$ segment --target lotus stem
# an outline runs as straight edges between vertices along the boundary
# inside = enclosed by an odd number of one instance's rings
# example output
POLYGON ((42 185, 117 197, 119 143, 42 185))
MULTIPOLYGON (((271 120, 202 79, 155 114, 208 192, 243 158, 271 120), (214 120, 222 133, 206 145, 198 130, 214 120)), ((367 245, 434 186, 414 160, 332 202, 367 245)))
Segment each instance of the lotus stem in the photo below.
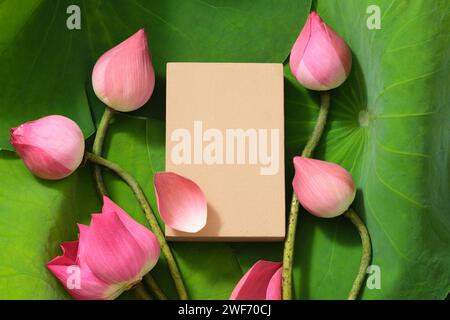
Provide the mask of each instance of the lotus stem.
POLYGON ((312 134, 306 144, 302 152, 302 157, 311 157, 322 136, 327 119, 330 103, 330 94, 327 90, 326 92, 321 93, 321 104, 319 113, 317 121, 314 129, 312 134))
POLYGON ((171 274, 175 284, 176 289, 181 300, 187 300, 188 298, 187 292, 182 278, 174 257, 150 205, 142 189, 136 180, 127 172, 117 164, 92 153, 86 152, 86 159, 95 164, 100 165, 109 169, 119 176, 122 180, 126 182, 132 190, 141 206, 152 230, 160 243, 161 249, 165 257, 171 274))
MULTIPOLYGON (((299 208, 299 203, 294 192, 293 194, 290 209, 287 234, 284 245, 282 279, 282 298, 285 300, 292 300, 293 298, 292 282, 293 274, 293 262, 296 230, 299 208)), ((317 121, 314 130, 302 152, 302 157, 311 157, 321 138, 326 122, 330 104, 330 93, 326 91, 321 93, 321 104, 317 121)))
POLYGON ((364 281, 367 274, 367 269, 370 263, 371 259, 371 254, 372 250, 370 237, 367 229, 363 222, 354 210, 350 208, 349 210, 344 213, 344 216, 350 220, 357 229, 359 233, 361 239, 362 245, 362 254, 361 258, 360 265, 358 272, 348 296, 348 300, 356 300, 359 294, 364 281))
POLYGON ((149 272, 145 277, 144 275, 144 281, 147 286, 153 294, 158 300, 168 300, 167 296, 165 295, 158 285, 155 280, 149 272))
POLYGON ((137 297, 142 300, 153 300, 152 298, 147 292, 145 288, 142 284, 143 283, 138 283, 137 285, 132 288, 133 292, 133 294, 137 297))
MULTIPOLYGON (((107 131, 114 112, 110 107, 106 107, 99 124, 96 133, 93 145, 92 153, 99 156, 102 156, 103 146, 107 131)), ((94 178, 98 194, 102 197, 102 196, 107 195, 107 190, 103 179, 102 170, 101 166, 95 165, 94 168, 94 178)))

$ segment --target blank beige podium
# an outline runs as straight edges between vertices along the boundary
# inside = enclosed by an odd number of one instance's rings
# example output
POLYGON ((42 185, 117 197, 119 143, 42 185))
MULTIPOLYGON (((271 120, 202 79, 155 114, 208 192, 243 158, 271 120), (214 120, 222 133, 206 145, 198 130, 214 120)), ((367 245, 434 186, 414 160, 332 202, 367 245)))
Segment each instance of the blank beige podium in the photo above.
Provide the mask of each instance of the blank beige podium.
POLYGON ((208 215, 206 227, 196 233, 179 232, 166 226, 166 236, 169 240, 198 241, 279 241, 284 239, 285 233, 284 133, 283 68, 281 64, 250 63, 167 63, 166 141, 166 171, 171 171, 189 178, 196 182, 204 192, 208 203, 208 215), (183 143, 190 142, 190 151, 180 152, 180 133, 189 136, 183 143), (220 152, 221 141, 223 146, 220 152))

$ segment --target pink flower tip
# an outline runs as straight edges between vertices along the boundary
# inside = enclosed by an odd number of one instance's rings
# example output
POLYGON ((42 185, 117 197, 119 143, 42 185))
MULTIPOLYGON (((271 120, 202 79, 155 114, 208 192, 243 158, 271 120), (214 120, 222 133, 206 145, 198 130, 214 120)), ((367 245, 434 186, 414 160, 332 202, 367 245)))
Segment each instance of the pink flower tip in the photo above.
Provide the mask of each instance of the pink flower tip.
POLYGON ((108 198, 104 196, 104 203, 101 214, 92 214, 91 225, 87 226, 79 224, 79 241, 67 242, 61 244, 63 255, 55 258, 47 264, 48 268, 75 299, 115 299, 124 291, 131 288, 143 278, 157 263, 160 253, 160 245, 152 232, 132 219, 127 213, 108 198))
POLYGON ((260 260, 254 264, 240 280, 234 289, 230 297, 230 300, 281 300, 281 289, 282 263, 260 260))
POLYGON ((17 153, 22 159, 29 170, 37 176, 44 179, 55 180, 65 178, 76 170, 81 163, 84 155, 84 138, 81 130, 77 124, 69 118, 58 115, 50 115, 34 121, 28 122, 10 130, 10 142, 14 147, 17 153))
POLYGON ((306 88, 320 91, 333 89, 341 85, 347 78, 350 72, 352 63, 352 57, 351 52, 345 41, 329 26, 324 22, 316 12, 311 12, 300 34, 291 50, 290 59, 290 67, 293 74, 300 83, 306 88))
POLYGON ((294 191, 299 202, 305 209, 314 215, 324 218, 331 218, 339 215, 345 212, 354 200, 356 192, 354 181, 350 173, 342 167, 333 163, 298 156, 294 158, 295 175, 292 183, 294 191))
POLYGON ((106 52, 100 57, 94 67, 92 75, 92 82, 94 91, 99 99, 108 106, 118 111, 127 112, 135 110, 143 106, 150 98, 153 92, 155 81, 155 75, 148 47, 147 38, 144 29, 141 29, 133 35, 115 47, 106 52))
POLYGON ((207 203, 203 192, 200 188, 194 181, 172 172, 158 172, 154 178, 154 184, 159 212, 162 219, 168 226, 176 230, 194 233, 200 231, 206 225, 207 217, 207 203))

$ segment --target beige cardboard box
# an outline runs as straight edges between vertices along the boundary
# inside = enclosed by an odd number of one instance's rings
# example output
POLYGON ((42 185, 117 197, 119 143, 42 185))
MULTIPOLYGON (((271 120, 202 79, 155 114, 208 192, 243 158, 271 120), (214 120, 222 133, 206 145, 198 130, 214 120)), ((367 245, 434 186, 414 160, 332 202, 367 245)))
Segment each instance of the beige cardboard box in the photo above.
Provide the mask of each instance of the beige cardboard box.
POLYGON ((279 241, 285 237, 285 197, 284 168, 283 69, 281 64, 249 63, 167 63, 166 147, 166 171, 171 171, 189 178, 196 182, 204 192, 208 203, 207 225, 197 233, 180 232, 166 227, 166 237, 171 240, 206 241, 279 241))

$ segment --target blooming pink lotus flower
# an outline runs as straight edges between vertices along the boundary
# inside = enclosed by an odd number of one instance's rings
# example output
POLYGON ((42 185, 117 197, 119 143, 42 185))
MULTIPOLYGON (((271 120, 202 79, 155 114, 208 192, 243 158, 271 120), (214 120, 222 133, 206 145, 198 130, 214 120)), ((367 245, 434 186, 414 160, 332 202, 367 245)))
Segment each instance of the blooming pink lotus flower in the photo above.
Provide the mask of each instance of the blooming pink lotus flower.
POLYGON ((333 163, 302 157, 294 157, 295 174, 292 185, 297 198, 302 206, 311 213, 319 217, 330 218, 337 216, 345 212, 349 207, 353 201, 356 193, 354 181, 350 173, 342 167, 333 163))
POLYGON ((85 147, 83 135, 78 125, 73 121, 66 117, 58 115, 50 115, 34 121, 28 122, 10 130, 10 142, 14 147, 17 153, 23 160, 25 164, 32 173, 39 177, 52 180, 61 179, 69 175, 76 170, 82 161, 85 147))
POLYGON ((281 300, 281 291, 282 263, 260 260, 254 264, 250 270, 243 276, 234 289, 230 297, 230 300, 281 300))
POLYGON ((118 111, 129 112, 137 109, 143 106, 149 99, 152 95, 155 83, 155 76, 149 52, 145 30, 141 28, 139 31, 115 47, 111 49, 102 55, 94 66, 92 77, 92 82, 94 90, 98 98, 108 106, 118 111))
POLYGON ((55 258, 48 263, 47 267, 58 279, 73 298, 85 300, 98 299, 115 299, 124 291, 129 289, 141 281, 142 277, 154 267, 158 260, 160 252, 159 243, 152 232, 132 219, 127 213, 115 204, 109 198, 103 197, 104 202, 101 214, 92 214, 91 226, 79 225, 79 241, 61 243, 63 255, 55 258))
POLYGON ((154 180, 154 184, 156 195, 158 208, 162 219, 171 228, 181 231, 194 233, 199 231, 206 225, 207 215, 207 203, 204 194, 198 185, 191 180, 177 174, 170 172, 160 172, 155 175, 154 180))
POLYGON ((315 12, 311 12, 300 34, 291 50, 290 59, 290 67, 293 74, 296 78, 304 87, 314 90, 329 90, 340 86, 346 79, 350 73, 352 62, 352 58, 350 50, 345 42, 334 30, 321 20, 320 16, 315 12))

